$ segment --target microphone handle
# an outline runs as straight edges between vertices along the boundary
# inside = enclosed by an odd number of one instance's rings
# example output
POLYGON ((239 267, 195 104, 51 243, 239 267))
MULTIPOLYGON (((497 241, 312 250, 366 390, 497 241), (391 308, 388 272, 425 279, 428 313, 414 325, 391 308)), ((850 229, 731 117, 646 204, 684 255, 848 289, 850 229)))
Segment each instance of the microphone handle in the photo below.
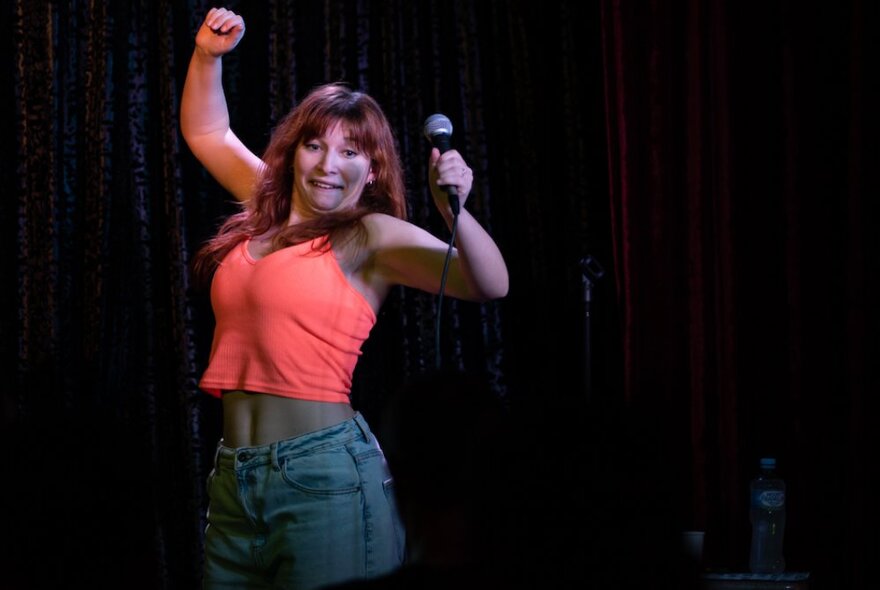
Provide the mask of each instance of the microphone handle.
MULTIPOLYGON (((454 216, 458 216, 460 211, 460 203, 456 187, 452 185, 441 185, 441 188, 447 193, 449 204, 454 216)), ((441 133, 433 136, 433 143, 435 147, 437 147, 441 154, 451 149, 450 134, 441 133)))

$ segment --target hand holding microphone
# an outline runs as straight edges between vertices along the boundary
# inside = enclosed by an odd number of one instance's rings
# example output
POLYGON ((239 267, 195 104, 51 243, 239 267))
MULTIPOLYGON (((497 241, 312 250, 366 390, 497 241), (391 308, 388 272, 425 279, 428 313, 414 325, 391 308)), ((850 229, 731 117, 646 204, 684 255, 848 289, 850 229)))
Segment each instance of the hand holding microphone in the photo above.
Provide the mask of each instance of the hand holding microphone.
POLYGON ((458 216, 460 209, 460 198, 466 198, 471 189, 473 177, 472 170, 467 166, 459 153, 451 147, 452 124, 448 118, 441 114, 434 114, 427 118, 424 125, 424 135, 439 152, 436 158, 432 152, 430 164, 431 175, 430 182, 431 190, 438 202, 436 187, 446 193, 453 215, 458 216))

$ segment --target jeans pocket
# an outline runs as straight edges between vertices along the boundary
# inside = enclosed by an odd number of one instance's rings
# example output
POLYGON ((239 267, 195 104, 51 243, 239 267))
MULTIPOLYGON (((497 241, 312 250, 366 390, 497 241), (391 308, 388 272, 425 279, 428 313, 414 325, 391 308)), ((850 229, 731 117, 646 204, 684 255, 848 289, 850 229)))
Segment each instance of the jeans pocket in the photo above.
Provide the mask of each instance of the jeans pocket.
POLYGON ((354 494, 360 492, 360 476, 355 459, 345 447, 338 447, 325 451, 287 458, 283 458, 280 471, 283 479, 290 486, 304 493, 318 495, 329 495, 354 494))

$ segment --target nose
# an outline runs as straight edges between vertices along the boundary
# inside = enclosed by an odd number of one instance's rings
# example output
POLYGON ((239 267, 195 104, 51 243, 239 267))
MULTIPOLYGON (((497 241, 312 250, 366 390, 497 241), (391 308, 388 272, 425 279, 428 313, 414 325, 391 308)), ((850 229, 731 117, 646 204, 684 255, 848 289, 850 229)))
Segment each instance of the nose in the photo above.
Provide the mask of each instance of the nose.
POLYGON ((319 161, 319 168, 326 173, 331 173, 336 171, 338 166, 338 158, 333 150, 324 150, 321 158, 319 161))

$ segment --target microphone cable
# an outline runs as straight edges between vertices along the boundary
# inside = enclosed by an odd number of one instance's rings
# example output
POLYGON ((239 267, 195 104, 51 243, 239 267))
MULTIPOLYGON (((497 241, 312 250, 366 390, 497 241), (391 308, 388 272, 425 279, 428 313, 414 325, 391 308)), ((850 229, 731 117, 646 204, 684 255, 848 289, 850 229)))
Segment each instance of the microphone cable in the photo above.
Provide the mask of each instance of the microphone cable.
MULTIPOLYGON (((454 245, 460 208, 459 198, 455 187, 443 187, 448 197, 450 207, 453 214, 453 221, 451 229, 451 235, 442 273, 440 289, 438 298, 436 323, 435 344, 436 366, 437 370, 441 369, 441 344, 442 306, 449 265, 454 245)), ((433 146, 437 148, 441 154, 451 149, 451 134, 453 130, 452 124, 447 116, 437 113, 428 117, 425 122, 423 131, 425 136, 433 146)))
POLYGON ((438 371, 442 369, 441 356, 441 334, 443 301, 449 266, 455 241, 459 212, 454 210, 451 230, 451 234, 442 272, 441 277, 440 291, 438 296, 436 325, 435 336, 435 358, 436 368, 438 371))

